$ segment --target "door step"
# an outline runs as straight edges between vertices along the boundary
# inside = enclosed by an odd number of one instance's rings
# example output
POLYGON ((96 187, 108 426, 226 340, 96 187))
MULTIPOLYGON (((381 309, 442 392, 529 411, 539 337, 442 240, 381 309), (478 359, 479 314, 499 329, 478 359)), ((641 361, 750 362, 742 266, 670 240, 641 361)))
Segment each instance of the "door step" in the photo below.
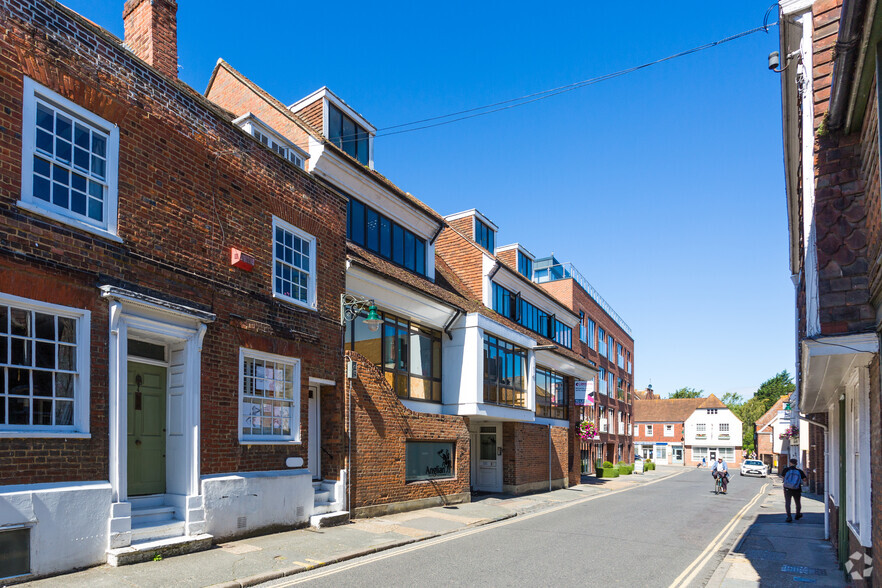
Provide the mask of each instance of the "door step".
POLYGON ((160 506, 154 506, 143 508, 135 508, 134 505, 131 512, 133 528, 135 525, 144 526, 152 523, 156 523, 173 520, 175 517, 175 508, 171 506, 162 505, 160 506))
POLYGON ((328 512, 324 514, 317 514, 310 517, 310 525, 314 528, 319 528, 330 527, 348 523, 350 518, 348 511, 339 511, 335 512, 328 512))
POLYGON ((180 537, 185 534, 185 525, 184 521, 171 519, 167 519, 160 521, 139 521, 133 515, 131 528, 132 536, 132 544, 139 542, 146 542, 171 538, 180 537))
POLYGON ((131 546, 107 550, 107 563, 112 566, 118 566, 132 564, 200 551, 210 548, 214 537, 208 534, 201 534, 189 537, 180 536, 134 543, 131 546))

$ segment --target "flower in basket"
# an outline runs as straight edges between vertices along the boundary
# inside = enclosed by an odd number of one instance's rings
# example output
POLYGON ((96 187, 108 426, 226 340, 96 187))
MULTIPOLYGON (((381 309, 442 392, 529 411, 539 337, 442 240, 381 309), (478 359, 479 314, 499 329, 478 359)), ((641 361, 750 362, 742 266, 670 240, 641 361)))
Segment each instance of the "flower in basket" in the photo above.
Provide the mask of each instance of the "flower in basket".
POLYGON ((592 440, 597 434, 597 429, 595 425, 592 421, 586 420, 580 421, 579 430, 579 435, 582 440, 592 440))
POLYGON ((779 435, 779 439, 798 439, 799 435, 799 428, 795 426, 791 425, 791 426, 787 428, 784 432, 779 435))

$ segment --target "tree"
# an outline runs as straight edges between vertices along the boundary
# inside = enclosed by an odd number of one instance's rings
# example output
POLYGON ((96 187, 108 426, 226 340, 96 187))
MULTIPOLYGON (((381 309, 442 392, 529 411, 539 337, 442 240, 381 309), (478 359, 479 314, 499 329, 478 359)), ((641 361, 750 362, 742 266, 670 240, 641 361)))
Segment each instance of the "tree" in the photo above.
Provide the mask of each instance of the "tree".
POLYGON ((781 396, 788 395, 794 391, 795 385, 789 372, 785 370, 763 382, 752 398, 741 405, 736 413, 743 422, 743 439, 742 443, 744 450, 750 452, 755 450, 754 441, 755 422, 770 409, 781 396))
POLYGON ((744 402, 743 397, 739 394, 735 392, 728 392, 723 395, 721 401, 731 410, 737 414, 735 407, 739 408, 744 402))
POLYGON ((795 389, 795 385, 791 376, 786 369, 773 377, 763 382, 753 397, 767 401, 767 410, 783 395, 790 395, 795 389))
POLYGON ((699 398, 704 394, 704 390, 698 390, 693 388, 687 387, 683 387, 670 394, 668 398, 672 399, 695 398, 699 398))

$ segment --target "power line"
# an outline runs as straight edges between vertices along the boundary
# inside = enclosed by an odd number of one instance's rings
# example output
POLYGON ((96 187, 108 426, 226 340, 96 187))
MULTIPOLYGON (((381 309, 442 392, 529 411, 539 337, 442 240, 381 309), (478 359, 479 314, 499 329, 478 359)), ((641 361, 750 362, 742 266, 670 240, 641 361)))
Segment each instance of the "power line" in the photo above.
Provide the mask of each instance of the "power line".
POLYGON ((427 129, 498 112, 537 102, 551 97, 622 76, 665 62, 712 48, 762 31, 767 33, 770 26, 775 26, 779 23, 768 24, 764 22, 762 26, 757 27, 659 59, 596 77, 511 99, 447 114, 382 128, 377 131, 391 130, 432 121, 441 121, 412 128, 377 134, 376 137, 388 136, 427 129), (443 120, 451 117, 459 117, 449 120, 443 120))
MULTIPOLYGON (((377 129, 378 133, 375 137, 389 136, 422 130, 490 114, 522 106, 632 73, 656 65, 715 47, 762 31, 768 33, 769 28, 779 24, 767 22, 769 11, 766 12, 763 25, 652 61, 592 78, 537 92, 493 103, 445 114, 389 126, 377 129), (413 125, 422 125, 413 128, 405 128, 413 125), (429 122, 433 124, 421 124, 429 122)), ((347 142, 356 138, 358 134, 340 135, 339 140, 347 142)))

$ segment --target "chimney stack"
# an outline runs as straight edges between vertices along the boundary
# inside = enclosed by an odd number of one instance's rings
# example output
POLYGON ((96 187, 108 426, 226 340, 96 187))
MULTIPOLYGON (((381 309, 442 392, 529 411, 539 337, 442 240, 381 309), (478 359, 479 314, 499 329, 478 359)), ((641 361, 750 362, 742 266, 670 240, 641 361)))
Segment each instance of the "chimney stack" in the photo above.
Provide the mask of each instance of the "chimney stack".
POLYGON ((177 4, 175 0, 126 0, 123 13, 126 46, 136 55, 163 73, 173 78, 177 78, 177 31, 176 18, 177 4))

